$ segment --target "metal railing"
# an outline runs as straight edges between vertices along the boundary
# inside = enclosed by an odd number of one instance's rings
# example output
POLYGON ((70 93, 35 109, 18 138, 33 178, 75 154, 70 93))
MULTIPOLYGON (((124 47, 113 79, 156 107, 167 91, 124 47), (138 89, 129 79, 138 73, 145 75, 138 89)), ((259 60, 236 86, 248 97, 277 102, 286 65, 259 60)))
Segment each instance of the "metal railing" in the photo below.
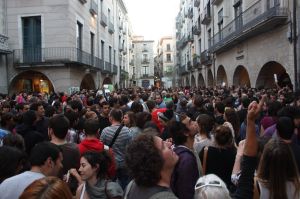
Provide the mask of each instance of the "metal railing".
POLYGON ((113 34, 115 30, 114 29, 114 24, 111 22, 109 22, 109 24, 108 29, 109 33, 113 34))
POLYGON ((143 59, 141 63, 144 64, 149 64, 150 62, 150 60, 148 59, 143 59))
POLYGON ((189 8, 188 11, 188 15, 187 13, 188 18, 192 19, 193 17, 193 8, 189 8))
POLYGON ((201 27, 199 25, 195 25, 192 27, 192 31, 194 35, 200 35, 201 33, 201 27))
POLYGON ((193 58, 193 67, 196 68, 202 65, 201 64, 200 56, 195 54, 193 58))
POLYGON ((200 0, 194 0, 194 7, 198 7, 200 4, 200 0))
POLYGON ((88 53, 76 48, 66 47, 55 47, 53 48, 35 48, 21 49, 17 49, 13 51, 13 61, 15 66, 28 65, 35 65, 58 64, 63 64, 70 63, 89 66, 99 69, 102 71, 111 72, 111 68, 110 63, 108 64, 101 59, 97 57, 92 54, 88 53))
POLYGON ((103 71, 104 73, 108 73, 112 72, 112 64, 111 63, 106 61, 104 64, 104 68, 103 71))
POLYGON ((98 4, 93 0, 91 0, 91 5, 90 10, 91 14, 96 15, 98 14, 98 4))
POLYGON ((101 13, 101 18, 100 22, 102 26, 106 27, 107 25, 107 17, 102 11, 101 13))
POLYGON ((183 66, 179 67, 179 71, 178 69, 179 75, 183 75, 188 73, 188 71, 186 69, 186 65, 181 65, 183 66))
POLYGON ((211 12, 210 7, 206 7, 202 13, 201 14, 201 23, 205 25, 209 24, 211 21, 211 12))
POLYGON ((118 73, 118 69, 117 65, 113 65, 113 72, 112 70, 113 74, 117 74, 118 73))
POLYGON ((200 56, 200 60, 202 64, 207 65, 211 65, 212 63, 211 57, 209 52, 207 51, 209 50, 206 50, 202 52, 200 56))
POLYGON ((266 3, 264 1, 260 0, 246 10, 240 15, 233 20, 228 24, 220 31, 211 38, 209 42, 213 45, 208 49, 212 52, 214 52, 225 46, 238 39, 242 41, 242 40, 252 36, 254 36, 257 30, 257 34, 263 31, 268 31, 271 27, 265 26, 268 22, 268 21, 273 23, 272 19, 276 20, 279 19, 278 22, 282 23, 284 21, 288 18, 288 13, 289 13, 288 9, 279 6, 275 6, 271 8, 267 9, 266 3))

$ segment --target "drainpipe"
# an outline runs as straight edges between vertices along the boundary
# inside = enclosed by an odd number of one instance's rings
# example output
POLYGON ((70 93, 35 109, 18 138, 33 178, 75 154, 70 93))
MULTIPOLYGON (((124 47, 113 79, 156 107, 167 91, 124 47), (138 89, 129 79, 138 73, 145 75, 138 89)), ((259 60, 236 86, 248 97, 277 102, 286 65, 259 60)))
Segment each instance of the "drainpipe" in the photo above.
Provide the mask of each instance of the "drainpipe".
POLYGON ((293 28, 292 26, 293 32, 293 43, 294 61, 294 70, 295 86, 294 90, 300 89, 299 86, 299 75, 300 77, 298 62, 297 47, 300 47, 300 43, 297 43, 298 39, 297 30, 297 12, 296 14, 297 8, 297 4, 296 0, 293 0, 293 28))

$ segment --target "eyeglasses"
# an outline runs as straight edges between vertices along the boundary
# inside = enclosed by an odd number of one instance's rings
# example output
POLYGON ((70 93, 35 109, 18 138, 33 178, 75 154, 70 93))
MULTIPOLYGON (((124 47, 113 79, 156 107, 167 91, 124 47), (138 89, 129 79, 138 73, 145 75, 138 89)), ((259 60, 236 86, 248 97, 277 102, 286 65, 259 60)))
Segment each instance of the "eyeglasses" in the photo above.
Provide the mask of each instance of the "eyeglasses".
POLYGON ((201 182, 197 183, 195 186, 195 190, 197 190, 207 186, 219 187, 223 187, 222 186, 220 181, 211 181, 207 183, 201 182))

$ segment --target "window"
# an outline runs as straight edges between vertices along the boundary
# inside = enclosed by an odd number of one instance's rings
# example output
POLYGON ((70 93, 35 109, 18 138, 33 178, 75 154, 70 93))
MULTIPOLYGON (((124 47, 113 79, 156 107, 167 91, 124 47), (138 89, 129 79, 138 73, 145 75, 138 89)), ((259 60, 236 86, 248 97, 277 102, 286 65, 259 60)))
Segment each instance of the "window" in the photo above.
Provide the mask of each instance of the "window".
POLYGON ((104 54, 105 46, 103 45, 105 45, 104 41, 101 40, 101 57, 103 60, 104 62, 104 54))
POLYGON ((235 15, 235 20, 236 30, 238 30, 242 28, 243 21, 241 20, 243 19, 242 16, 242 2, 241 0, 239 4, 236 4, 238 5, 234 7, 235 13, 234 11, 235 15))
POLYGON ((170 51, 171 50, 170 45, 171 44, 167 44, 167 51, 170 51))
POLYGON ((166 54, 167 62, 171 62, 171 54, 166 54))
POLYGON ((149 66, 143 66, 144 70, 143 68, 143 73, 141 74, 145 75, 149 75, 150 71, 149 70, 149 66))
POLYGON ((201 50, 202 46, 201 48, 202 43, 200 38, 198 41, 199 49, 199 55, 201 54, 201 50))
POLYGON ((111 12, 109 8, 108 11, 108 22, 111 22, 111 12))
POLYGON ((211 46, 211 29, 209 29, 208 32, 208 48, 212 47, 211 46))
POLYGON ((90 46, 91 44, 90 48, 91 46, 90 52, 91 50, 91 55, 94 55, 94 42, 95 34, 91 32, 90 35, 90 44, 91 42, 90 46))
POLYGON ((40 61, 41 59, 41 16, 37 16, 33 17, 23 17, 22 20, 23 39, 24 57, 24 61, 32 61, 30 62, 36 61, 40 61))
POLYGON ((114 50, 114 59, 113 57, 114 61, 114 64, 116 64, 116 50, 114 50))
POLYGON ((103 12, 103 0, 100 0, 100 11, 102 15, 103 12))
POLYGON ((83 25, 79 22, 77 21, 76 33, 77 45, 76 44, 77 49, 82 50, 82 33, 83 25))
POLYGON ((113 47, 109 46, 109 62, 112 63, 112 48, 113 47))
POLYGON ((223 31, 222 33, 223 25, 223 9, 222 7, 218 13, 218 22, 219 36, 219 40, 222 40, 223 36, 223 31))

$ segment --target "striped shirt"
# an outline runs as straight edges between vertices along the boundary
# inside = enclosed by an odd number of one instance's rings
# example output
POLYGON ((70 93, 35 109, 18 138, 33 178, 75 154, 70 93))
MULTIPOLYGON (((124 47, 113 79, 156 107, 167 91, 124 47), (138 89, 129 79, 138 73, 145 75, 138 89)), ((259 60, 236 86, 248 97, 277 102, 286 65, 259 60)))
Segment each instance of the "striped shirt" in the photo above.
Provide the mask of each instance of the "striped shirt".
MULTIPOLYGON (((132 138, 129 129, 125 126, 124 125, 120 132, 113 145, 112 148, 114 152, 117 166, 117 168, 121 168, 125 166, 125 162, 124 157, 125 159, 125 153, 127 145, 131 142, 132 138)), ((111 125, 111 126, 104 128, 101 134, 100 139, 105 145, 110 145, 115 134, 120 125, 111 125)))

